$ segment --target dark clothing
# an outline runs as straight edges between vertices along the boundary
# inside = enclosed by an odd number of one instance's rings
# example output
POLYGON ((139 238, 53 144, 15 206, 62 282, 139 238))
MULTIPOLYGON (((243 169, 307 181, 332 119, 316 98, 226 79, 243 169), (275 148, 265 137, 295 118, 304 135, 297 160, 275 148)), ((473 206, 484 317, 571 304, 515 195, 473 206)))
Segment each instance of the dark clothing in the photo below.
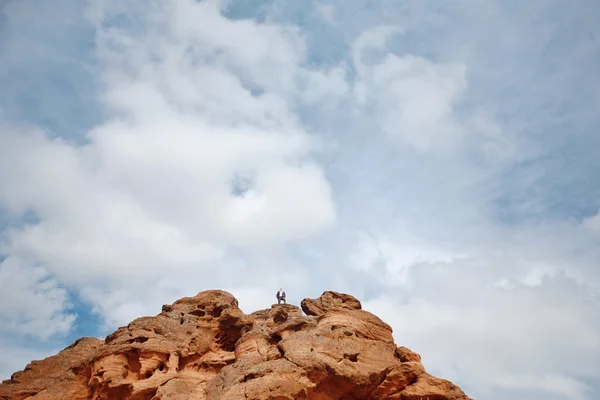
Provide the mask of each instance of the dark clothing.
POLYGON ((285 303, 286 305, 286 295, 284 291, 278 291, 276 295, 278 302, 279 305, 283 300, 284 305, 285 303))

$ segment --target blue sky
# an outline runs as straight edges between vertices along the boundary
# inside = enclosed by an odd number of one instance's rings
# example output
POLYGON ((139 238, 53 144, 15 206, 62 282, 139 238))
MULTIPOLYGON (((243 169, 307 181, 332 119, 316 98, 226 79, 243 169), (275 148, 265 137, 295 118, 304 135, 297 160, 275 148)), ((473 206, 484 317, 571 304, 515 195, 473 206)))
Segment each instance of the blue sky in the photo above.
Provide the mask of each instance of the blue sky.
POLYGON ((0 361, 0 373, 4 378, 30 361, 57 352, 81 335, 103 336, 137 316, 158 314, 161 305, 208 288, 231 290, 246 312, 271 305, 275 291, 282 285, 293 303, 331 289, 351 293, 393 326, 396 342, 421 353, 427 370, 457 382, 470 396, 495 400, 513 396, 531 399, 596 399, 600 390, 600 284, 600 113, 600 9, 594 1, 445 1, 313 1, 290 3, 271 1, 58 1, 50 3, 0 0, 0 305, 0 350, 9 356, 0 361))

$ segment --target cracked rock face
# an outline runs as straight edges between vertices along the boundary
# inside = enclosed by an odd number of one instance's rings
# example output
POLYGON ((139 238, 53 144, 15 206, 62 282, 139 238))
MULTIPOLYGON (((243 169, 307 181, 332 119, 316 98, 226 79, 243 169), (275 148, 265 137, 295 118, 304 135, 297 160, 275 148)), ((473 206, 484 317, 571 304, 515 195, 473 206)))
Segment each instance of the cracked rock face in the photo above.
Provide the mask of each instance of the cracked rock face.
POLYGON ((129 399, 134 400, 274 399, 336 399, 471 400, 457 386, 446 380, 434 377, 425 372, 419 355, 404 347, 394 345, 391 328, 376 316, 362 309, 359 301, 352 296, 327 291, 317 299, 302 300, 302 310, 292 305, 278 305, 246 315, 239 309, 237 300, 226 291, 212 290, 178 300, 173 305, 165 305, 158 316, 138 318, 106 337, 104 341, 93 338, 82 338, 58 354, 41 361, 35 361, 0 385, 0 400, 25 399, 37 400, 56 399, 87 400, 129 399))

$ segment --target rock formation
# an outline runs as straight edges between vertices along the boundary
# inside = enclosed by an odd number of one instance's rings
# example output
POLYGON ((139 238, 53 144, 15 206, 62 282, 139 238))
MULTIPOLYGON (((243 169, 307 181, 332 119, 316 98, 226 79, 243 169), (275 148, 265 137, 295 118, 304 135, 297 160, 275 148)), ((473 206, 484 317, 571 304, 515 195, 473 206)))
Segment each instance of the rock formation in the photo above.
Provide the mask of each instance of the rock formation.
POLYGON ((318 299, 306 299, 301 302, 302 309, 292 305, 279 305, 247 315, 239 309, 237 300, 227 292, 214 290, 181 299, 170 305, 165 305, 158 316, 139 318, 109 335, 103 341, 93 338, 82 338, 56 355, 41 361, 35 361, 0 385, 0 400, 48 400, 52 399, 91 400, 126 399, 134 400, 293 399, 318 399, 471 400, 457 386, 446 380, 434 377, 425 372, 420 356, 404 347, 394 345, 391 327, 374 315, 361 309, 361 303, 352 296, 327 291, 318 299))

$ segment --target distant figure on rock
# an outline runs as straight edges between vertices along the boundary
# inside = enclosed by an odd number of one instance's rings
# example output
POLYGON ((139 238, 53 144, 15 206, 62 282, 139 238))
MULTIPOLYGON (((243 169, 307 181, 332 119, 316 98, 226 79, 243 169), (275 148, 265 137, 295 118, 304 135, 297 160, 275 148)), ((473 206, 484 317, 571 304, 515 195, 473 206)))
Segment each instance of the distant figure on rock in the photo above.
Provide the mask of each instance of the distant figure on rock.
POLYGON ((276 296, 279 304, 283 301, 284 304, 286 304, 286 295, 282 288, 280 288, 276 296))

